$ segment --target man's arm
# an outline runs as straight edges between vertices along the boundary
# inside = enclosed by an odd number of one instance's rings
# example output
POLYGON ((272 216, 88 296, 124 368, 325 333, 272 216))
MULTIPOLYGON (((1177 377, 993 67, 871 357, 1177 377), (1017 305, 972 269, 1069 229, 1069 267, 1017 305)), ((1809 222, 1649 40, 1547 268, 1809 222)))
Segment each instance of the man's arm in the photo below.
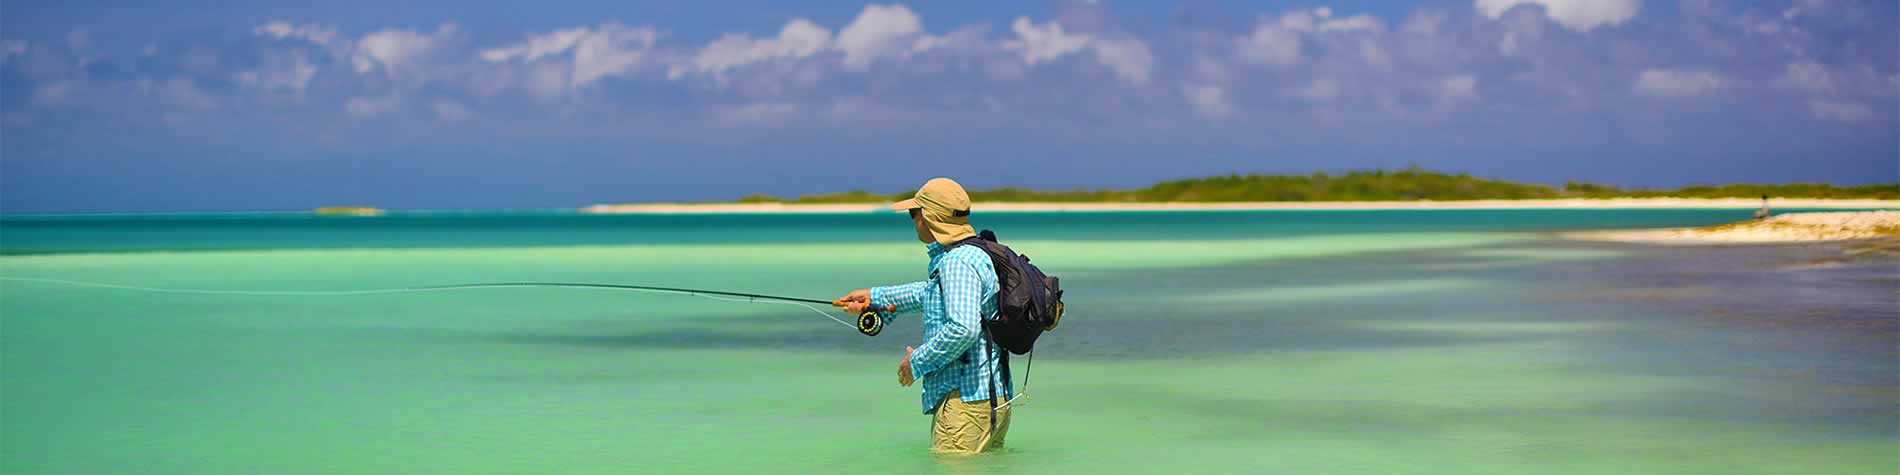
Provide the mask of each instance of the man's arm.
POLYGON ((967 262, 952 262, 940 267, 939 281, 942 286, 942 298, 947 318, 946 327, 915 350, 911 357, 911 373, 918 378, 922 378, 939 368, 961 356, 979 341, 981 333, 981 283, 975 265, 967 262))
POLYGON ((887 318, 907 313, 921 311, 921 296, 925 288, 929 285, 929 281, 916 281, 918 282, 871 288, 869 294, 869 301, 874 307, 895 309, 884 313, 887 318))

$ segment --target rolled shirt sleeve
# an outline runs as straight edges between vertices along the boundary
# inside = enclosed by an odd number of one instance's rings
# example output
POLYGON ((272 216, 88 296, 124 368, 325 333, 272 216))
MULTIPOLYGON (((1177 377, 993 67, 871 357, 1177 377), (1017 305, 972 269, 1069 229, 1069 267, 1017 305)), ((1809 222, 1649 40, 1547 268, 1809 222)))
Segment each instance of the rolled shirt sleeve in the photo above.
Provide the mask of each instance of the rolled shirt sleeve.
POLYGON ((883 312, 887 318, 903 314, 921 311, 921 298, 924 288, 929 285, 929 281, 918 281, 910 283, 870 288, 870 301, 873 306, 879 308, 894 307, 893 311, 883 312))
POLYGON ((947 321, 947 325, 925 342, 912 354, 911 365, 912 374, 920 379, 960 357, 979 341, 981 333, 981 320, 982 282, 974 265, 967 262, 952 262, 941 267, 938 281, 942 287, 941 294, 947 321))

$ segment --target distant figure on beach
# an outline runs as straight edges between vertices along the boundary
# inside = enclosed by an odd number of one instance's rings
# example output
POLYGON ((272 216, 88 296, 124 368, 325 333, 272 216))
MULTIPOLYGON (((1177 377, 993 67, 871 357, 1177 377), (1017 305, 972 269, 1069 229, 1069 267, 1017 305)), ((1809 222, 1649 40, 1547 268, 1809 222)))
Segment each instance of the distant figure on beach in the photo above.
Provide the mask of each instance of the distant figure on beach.
POLYGON ((990 255, 976 246, 956 244, 978 236, 968 222, 971 206, 968 195, 958 183, 945 177, 927 181, 913 198, 892 204, 890 209, 908 211, 920 241, 926 243, 929 260, 928 280, 857 290, 845 295, 846 312, 855 315, 867 306, 895 309, 892 314, 921 311, 924 341, 916 348, 907 347, 907 354, 898 366, 898 382, 907 388, 917 379, 923 380, 922 413, 933 415, 931 452, 943 454, 973 454, 1002 446, 1010 424, 1010 396, 1014 393, 1001 348, 984 335, 983 318, 997 313, 1000 284, 990 255))
POLYGON ((1770 210, 1768 202, 1768 194, 1762 194, 1762 207, 1754 213, 1754 219, 1760 220, 1765 219, 1770 216, 1770 210))

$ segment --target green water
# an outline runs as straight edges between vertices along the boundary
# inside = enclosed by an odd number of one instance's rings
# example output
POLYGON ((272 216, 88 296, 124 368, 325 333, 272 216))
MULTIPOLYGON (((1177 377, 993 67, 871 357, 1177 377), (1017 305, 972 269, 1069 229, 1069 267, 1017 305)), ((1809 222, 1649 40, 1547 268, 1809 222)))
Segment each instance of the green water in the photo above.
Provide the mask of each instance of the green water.
MULTIPOLYGON (((895 384, 894 365, 920 334, 913 316, 869 339, 803 308, 608 291, 522 288, 338 297, 273 297, 168 294, 0 280, 0 473, 1304 473, 1893 473, 1900 468, 1900 260, 1885 256, 1844 259, 1846 245, 1663 248, 1562 242, 1542 230, 1722 222, 1736 211, 1675 210, 1666 212, 1333 212, 1025 214, 979 221, 1065 279, 1070 313, 1059 330, 1045 336, 1005 451, 971 458, 937 458, 926 453, 928 418, 916 412, 916 389, 895 384)), ((166 288, 324 290, 523 280, 677 285, 828 298, 855 288, 919 278, 925 260, 901 216, 872 215, 628 218, 470 216, 329 221, 279 217, 7 218, 0 227, 0 276, 51 278, 166 288)))

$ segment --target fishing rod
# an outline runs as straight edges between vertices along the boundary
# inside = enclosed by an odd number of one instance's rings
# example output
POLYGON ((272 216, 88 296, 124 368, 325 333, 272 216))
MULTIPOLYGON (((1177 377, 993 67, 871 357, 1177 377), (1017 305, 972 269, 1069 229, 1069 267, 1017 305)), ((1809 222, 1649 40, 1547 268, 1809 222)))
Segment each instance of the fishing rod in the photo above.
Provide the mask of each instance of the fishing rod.
MULTIPOLYGON (((644 291, 699 296, 715 296, 747 299, 748 302, 760 300, 827 305, 844 309, 851 303, 841 299, 835 300, 823 300, 726 291, 636 285, 614 284, 546 282, 501 282, 499 283, 481 283, 420 287, 414 287, 413 290, 440 290, 505 287, 541 287, 606 289, 644 291)), ((890 312, 895 310, 894 305, 887 305, 881 308, 867 304, 860 313, 855 327, 862 335, 875 336, 881 332, 883 321, 879 311, 890 312)))
POLYGON ((853 303, 842 300, 823 300, 726 291, 654 286, 614 284, 554 282, 497 282, 375 289, 326 291, 270 290, 233 290, 158 288, 57 279, 18 277, 0 277, 0 280, 48 283, 79 286, 166 293, 266 296, 342 296, 445 291, 490 288, 521 288, 525 287, 594 289, 645 292, 697 296, 716 300, 753 303, 787 303, 803 306, 842 324, 856 328, 858 332, 867 336, 880 334, 884 320, 880 314, 895 311, 895 307, 890 305, 880 307, 867 304, 859 314, 855 325, 838 319, 830 314, 807 304, 827 305, 844 308, 853 303))

